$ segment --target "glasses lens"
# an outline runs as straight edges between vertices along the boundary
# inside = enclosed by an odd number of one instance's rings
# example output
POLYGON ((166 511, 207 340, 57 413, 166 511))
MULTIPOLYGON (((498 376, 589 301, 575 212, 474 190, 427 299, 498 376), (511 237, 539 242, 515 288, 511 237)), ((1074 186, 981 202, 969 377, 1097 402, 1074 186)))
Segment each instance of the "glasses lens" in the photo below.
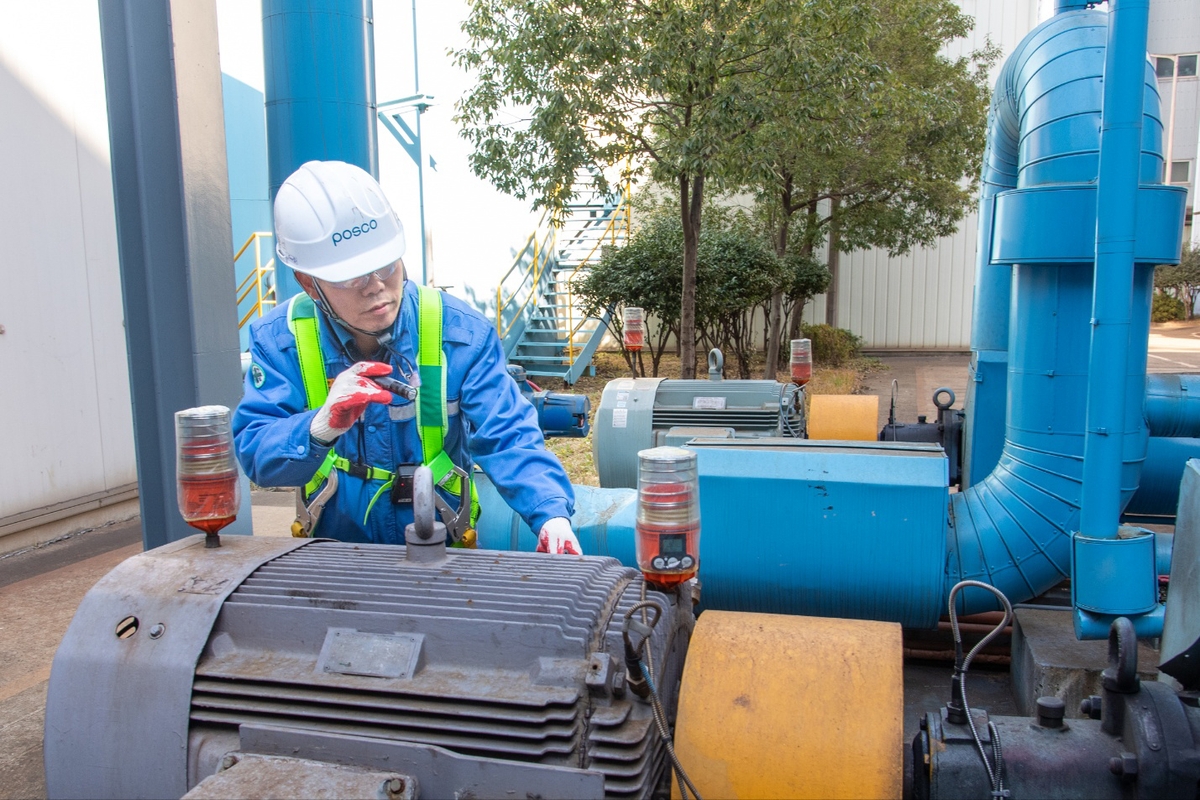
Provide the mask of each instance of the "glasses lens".
POLYGON ((397 264, 394 262, 380 269, 355 278, 337 282, 331 282, 330 285, 339 289, 344 289, 359 290, 367 286, 373 277, 377 277, 382 282, 386 281, 396 272, 397 264))

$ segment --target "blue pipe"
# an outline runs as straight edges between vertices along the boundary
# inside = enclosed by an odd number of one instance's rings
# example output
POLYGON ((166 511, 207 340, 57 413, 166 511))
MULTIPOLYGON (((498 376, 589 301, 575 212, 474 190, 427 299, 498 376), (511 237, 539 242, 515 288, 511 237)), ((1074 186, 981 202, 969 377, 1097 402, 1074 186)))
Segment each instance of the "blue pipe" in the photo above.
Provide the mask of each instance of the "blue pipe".
POLYGON ((1188 460, 1200 457, 1200 438, 1151 436, 1148 441, 1147 453, 1138 488, 1124 511, 1125 515, 1139 519, 1145 517, 1175 518, 1180 489, 1184 469, 1188 460))
POLYGON ((990 473, 998 462, 1003 446, 1007 383, 1011 266, 991 263, 994 203, 997 194, 1017 187, 1018 171, 1018 132, 1013 108, 1018 101, 1015 82, 1026 55, 1027 39, 1021 42, 1003 66, 997 80, 989 111, 987 141, 982 162, 971 342, 972 351, 965 408, 962 483, 963 490, 990 473))
MULTIPOLYGON (((1008 346, 1008 401, 1005 441, 997 466, 987 478, 952 497, 946 589, 966 577, 994 584, 1016 603, 1036 596, 1070 574, 1072 532, 1078 530, 1081 501, 1093 287, 1094 240, 1079 232, 1096 230, 1096 182, 1098 177, 1104 66, 1109 15, 1060 4, 1061 13, 1032 31, 1002 69, 992 123, 994 159, 1017 163, 1017 187, 994 196, 994 228, 987 244, 991 264, 1014 264, 1008 346)), ((1109 438, 1119 443, 1114 464, 1107 465, 1118 484, 1110 503, 1118 511, 1136 489, 1146 436, 1141 411, 1153 265, 1177 247, 1182 224, 1182 197, 1169 193, 1136 200, 1147 212, 1137 215, 1139 259, 1123 291, 1129 310, 1114 332, 1126 338, 1116 348, 1133 355, 1106 388, 1121 396, 1121 413, 1107 423, 1109 438)), ((1148 98, 1140 155, 1124 155, 1144 183, 1157 183, 1161 172, 1161 127, 1153 69, 1132 70, 1148 98)), ((996 608, 989 594, 969 590, 960 594, 960 610, 967 614, 996 608)), ((1132 201, 1122 211, 1134 219, 1132 201)), ((1144 50, 1135 63, 1145 64, 1144 50)))
MULTIPOLYGON (((340 160, 357 165, 378 178, 372 0, 263 0, 263 22, 266 112, 270 193, 272 203, 279 187, 294 170, 309 160, 340 160)), ((289 270, 281 269, 276 274, 278 296, 285 299, 300 290, 289 270)))
POLYGON ((1147 376, 1145 403, 1145 418, 1151 437, 1200 437, 1200 375, 1184 374, 1154 374, 1147 376))
POLYGON ((1133 304, 1150 298, 1133 296, 1136 213, 1142 134, 1145 70, 1131 69, 1127 65, 1145 64, 1150 0, 1112 0, 1104 71, 1103 112, 1100 139, 1096 223, 1096 259, 1092 310, 1080 533, 1093 538, 1116 539, 1122 503, 1122 463, 1130 452, 1144 458, 1146 433, 1140 417, 1130 426, 1126 406, 1136 408, 1144 397, 1145 359, 1131 358, 1131 335, 1138 353, 1144 352, 1149 332, 1133 329, 1133 304), (1114 375, 1119 382, 1114 390, 1114 375))

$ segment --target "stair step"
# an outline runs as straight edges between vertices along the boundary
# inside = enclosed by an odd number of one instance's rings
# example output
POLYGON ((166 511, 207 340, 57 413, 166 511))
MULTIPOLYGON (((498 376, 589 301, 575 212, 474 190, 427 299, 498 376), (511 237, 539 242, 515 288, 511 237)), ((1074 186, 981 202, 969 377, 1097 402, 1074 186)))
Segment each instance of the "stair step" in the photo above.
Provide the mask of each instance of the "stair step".
POLYGON ((519 362, 557 363, 566 366, 569 360, 565 355, 555 356, 533 356, 521 354, 515 354, 510 357, 510 361, 519 362))
MULTIPOLYGON (((527 347, 554 348, 565 348, 569 346, 567 340, 545 341, 535 341, 522 339, 517 342, 517 348, 527 347)), ((581 346, 577 344, 576 347, 581 346)))

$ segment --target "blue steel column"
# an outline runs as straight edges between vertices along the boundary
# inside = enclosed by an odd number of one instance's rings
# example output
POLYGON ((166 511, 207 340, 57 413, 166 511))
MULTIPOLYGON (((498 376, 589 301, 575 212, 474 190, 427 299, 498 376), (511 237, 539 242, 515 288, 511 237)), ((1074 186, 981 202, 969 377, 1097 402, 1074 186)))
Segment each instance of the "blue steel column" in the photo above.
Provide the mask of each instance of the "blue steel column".
MULTIPOLYGON (((340 160, 357 165, 378 178, 378 172, 372 0, 263 0, 264 65, 270 195, 272 202, 280 185, 297 167, 310 160, 340 160)), ((276 276, 279 298, 288 298, 300 289, 289 269, 279 269, 276 276)))
MULTIPOLYGON (((99 7, 121 279, 127 341, 144 546, 150 548, 197 533, 181 519, 176 502, 174 411, 205 404, 236 406, 242 395, 234 289, 236 285, 230 247, 231 227, 215 5, 213 0, 173 0, 151 3, 134 0, 101 0, 99 7)), ((250 533, 249 491, 243 478, 243 502, 238 521, 225 532, 250 533)))

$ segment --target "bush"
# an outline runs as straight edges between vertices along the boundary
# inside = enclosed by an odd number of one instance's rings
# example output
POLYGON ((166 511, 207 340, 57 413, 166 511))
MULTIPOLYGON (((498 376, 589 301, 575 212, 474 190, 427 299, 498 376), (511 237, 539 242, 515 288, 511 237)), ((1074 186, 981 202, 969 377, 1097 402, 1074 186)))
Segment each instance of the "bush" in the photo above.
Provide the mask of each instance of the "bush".
POLYGON ((1182 301, 1163 292, 1155 292, 1153 296, 1152 313, 1152 322, 1164 322, 1185 319, 1185 307, 1182 301))
POLYGON ((810 325, 805 324, 801 326, 802 336, 811 340, 814 363, 829 366, 839 366, 860 355, 862 339, 846 329, 836 328, 826 324, 810 325))

